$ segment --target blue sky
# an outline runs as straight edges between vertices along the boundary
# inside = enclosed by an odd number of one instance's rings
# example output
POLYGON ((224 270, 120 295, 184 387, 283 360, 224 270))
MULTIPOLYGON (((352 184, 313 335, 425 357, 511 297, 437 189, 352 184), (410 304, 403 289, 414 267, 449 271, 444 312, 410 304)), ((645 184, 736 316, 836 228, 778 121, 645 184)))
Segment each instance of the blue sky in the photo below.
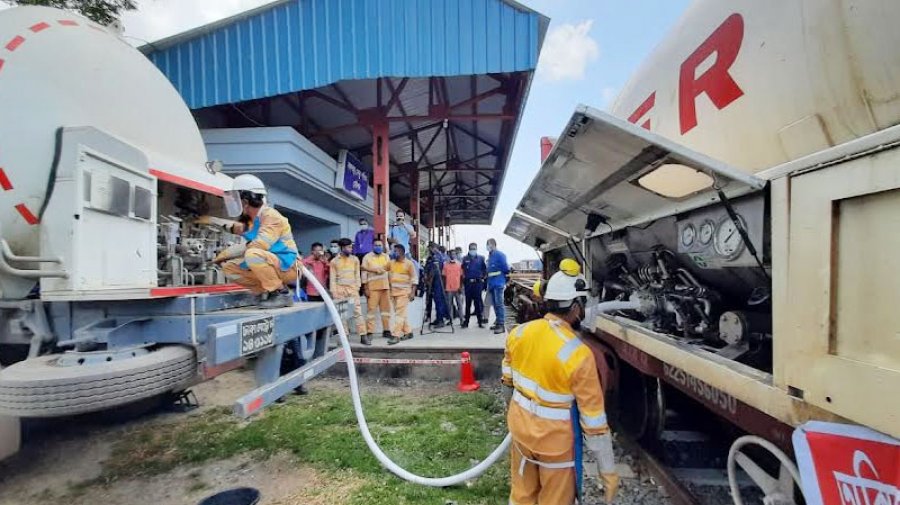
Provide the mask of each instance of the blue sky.
POLYGON ((534 258, 536 254, 528 247, 502 234, 515 208, 537 172, 540 164, 540 137, 545 136, 558 136, 579 102, 605 110, 642 61, 661 40, 689 4, 691 0, 523 0, 524 4, 552 19, 545 41, 538 73, 535 77, 521 123, 494 221, 491 226, 456 226, 455 233, 457 244, 476 242, 483 248, 488 236, 494 236, 511 261, 534 258))

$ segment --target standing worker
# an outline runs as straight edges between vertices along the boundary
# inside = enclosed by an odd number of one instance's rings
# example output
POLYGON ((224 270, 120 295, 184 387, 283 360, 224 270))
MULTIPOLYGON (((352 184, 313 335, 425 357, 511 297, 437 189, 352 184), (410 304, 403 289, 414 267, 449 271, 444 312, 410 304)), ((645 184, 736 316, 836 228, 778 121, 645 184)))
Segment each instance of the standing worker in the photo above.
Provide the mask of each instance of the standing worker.
POLYGON ((266 205, 267 190, 261 180, 256 176, 245 174, 236 177, 233 182, 233 189, 225 192, 226 206, 231 216, 241 215, 240 221, 232 225, 232 232, 241 234, 247 241, 246 248, 239 254, 235 248, 228 248, 218 254, 214 260, 216 264, 224 263, 223 270, 226 276, 255 294, 262 294, 264 298, 260 305, 265 308, 278 308, 293 305, 293 295, 286 285, 298 282, 298 251, 288 220, 275 209, 266 205))
POLYGON ((482 298, 482 293, 484 289, 487 272, 487 266, 484 257, 478 254, 476 243, 470 243, 468 247, 468 254, 462 262, 462 268, 464 277, 465 295, 465 318, 461 325, 463 328, 467 328, 472 314, 471 310, 474 303, 474 313, 479 328, 484 328, 484 308, 482 298))
POLYGON ((395 223, 391 225, 388 235, 388 239, 389 243, 403 245, 406 252, 407 257, 411 257, 410 240, 417 238, 414 226, 410 223, 406 221, 406 217, 404 211, 398 209, 396 212, 396 219, 395 223))
POLYGON ((504 293, 509 272, 509 268, 505 254, 498 250, 496 240, 492 238, 487 241, 487 248, 489 252, 489 256, 487 262, 487 288, 496 317, 495 323, 491 328, 496 335, 506 331, 505 318, 504 293))
MULTIPOLYGON (((361 342, 365 345, 372 345, 366 338, 366 330, 361 311, 359 292, 361 284, 359 259, 352 255, 352 241, 346 238, 342 238, 338 241, 339 255, 331 261, 330 270, 330 291, 334 301, 347 300, 353 305, 353 314, 352 318, 355 322, 358 333, 361 337, 361 342)), ((349 321, 345 321, 345 328, 351 328, 349 321)))
POLYGON ((406 251, 402 244, 394 244, 389 271, 389 276, 391 296, 394 307, 394 319, 391 338, 388 342, 389 345, 395 345, 401 341, 414 338, 408 316, 408 305, 415 297, 415 286, 418 282, 418 271, 414 264, 406 255, 406 251))
POLYGON ((585 315, 586 287, 583 277, 571 276, 560 270, 547 282, 544 297, 549 311, 545 317, 518 326, 508 334, 502 368, 506 396, 511 396, 507 416, 508 427, 513 439, 511 447, 511 489, 509 503, 517 505, 549 504, 570 505, 580 493, 582 431, 584 444, 592 453, 599 465, 599 477, 603 484, 606 502, 610 504, 619 489, 619 477, 616 473, 611 433, 605 412, 603 394, 593 354, 576 334, 585 315))
POLYGON ((364 256, 361 269, 366 278, 365 287, 365 294, 367 299, 366 332, 362 339, 363 344, 371 345, 371 336, 376 332, 376 311, 380 311, 383 331, 382 335, 386 338, 390 338, 391 334, 390 327, 391 311, 389 278, 390 258, 389 254, 385 252, 383 241, 377 238, 373 242, 373 250, 364 256))
MULTIPOLYGON (((444 327, 449 317, 444 289, 441 275, 443 270, 444 261, 438 245, 432 242, 429 245, 430 254, 425 267, 426 285, 427 292, 430 296, 434 303, 435 314, 435 318, 433 322, 429 321, 429 325, 435 328, 440 328, 444 327)), ((430 310, 426 310, 426 316, 430 316, 430 310)), ((425 304, 429 303, 427 296, 425 304)))
POLYGON ((462 325, 463 320, 462 281, 462 268, 455 250, 451 250, 450 253, 449 261, 445 263, 442 271, 443 277, 443 281, 450 318, 457 317, 462 325))
POLYGON ((368 226, 368 220, 365 218, 359 218, 359 229, 355 236, 353 246, 353 252, 362 263, 364 256, 372 251, 374 246, 374 230, 368 226))
MULTIPOLYGON (((329 271, 330 267, 329 263, 325 257, 323 244, 317 242, 312 244, 311 249, 311 254, 303 260, 304 265, 311 271, 319 282, 324 286, 328 286, 329 271)), ((323 299, 321 295, 312 283, 309 283, 306 289, 309 301, 322 301, 323 299)))

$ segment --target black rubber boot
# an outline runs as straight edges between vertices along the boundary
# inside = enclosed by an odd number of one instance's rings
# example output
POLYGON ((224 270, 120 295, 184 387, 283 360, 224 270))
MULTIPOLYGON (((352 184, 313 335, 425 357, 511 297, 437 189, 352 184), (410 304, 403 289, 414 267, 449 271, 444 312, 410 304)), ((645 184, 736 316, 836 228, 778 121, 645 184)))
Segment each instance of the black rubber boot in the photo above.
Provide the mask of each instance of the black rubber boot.
POLYGON ((372 343, 370 335, 366 334, 365 334, 361 336, 361 342, 363 345, 370 346, 372 345, 372 343))
POLYGON ((260 303, 260 307, 267 309, 274 309, 292 306, 294 302, 292 294, 288 289, 282 289, 281 290, 270 292, 266 298, 260 303))
POLYGON ((385 330, 384 332, 383 330, 383 338, 390 339, 392 336, 390 331, 385 330))

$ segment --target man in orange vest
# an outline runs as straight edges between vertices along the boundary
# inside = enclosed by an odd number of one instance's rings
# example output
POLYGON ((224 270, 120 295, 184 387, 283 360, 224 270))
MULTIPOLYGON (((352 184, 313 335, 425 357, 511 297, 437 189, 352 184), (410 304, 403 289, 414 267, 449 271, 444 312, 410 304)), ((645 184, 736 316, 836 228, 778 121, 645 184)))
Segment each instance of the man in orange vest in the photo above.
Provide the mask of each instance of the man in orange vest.
POLYGON ((366 333, 362 338, 362 344, 371 345, 371 336, 376 330, 376 311, 380 311, 383 333, 383 337, 390 338, 391 334, 390 326, 391 314, 391 307, 389 278, 390 256, 384 249, 384 244, 382 240, 376 238, 373 242, 373 249, 363 257, 361 268, 365 287, 365 294, 367 298, 366 333))
POLYGON ((392 260, 390 264, 389 273, 391 296, 394 307, 394 320, 391 339, 387 343, 393 346, 401 341, 413 338, 413 334, 409 321, 407 311, 408 305, 415 297, 415 288, 418 283, 418 270, 411 260, 407 258, 405 246, 398 243, 393 246, 392 260))
POLYGON ((509 500, 510 505, 529 505, 540 504, 571 505, 580 493, 579 485, 581 473, 580 448, 582 442, 594 455, 599 465, 599 477, 603 484, 606 502, 610 503, 618 491, 619 481, 615 466, 611 435, 606 416, 602 389, 592 352, 578 337, 577 331, 584 316, 587 293, 583 277, 559 271, 547 282, 543 296, 549 312, 546 316, 518 326, 508 334, 503 362, 503 383, 511 397, 507 417, 508 426, 513 439, 511 450, 511 490, 509 500))
MULTIPOLYGON (((359 295, 361 284, 359 259, 352 254, 352 241, 346 238, 342 238, 337 242, 340 250, 338 255, 330 263, 330 291, 334 301, 348 300, 353 309, 352 319, 355 323, 358 333, 361 337, 362 343, 368 345, 365 338, 366 330, 362 316, 359 295)), ((346 330, 350 331, 351 326, 349 320, 344 322, 346 330)))

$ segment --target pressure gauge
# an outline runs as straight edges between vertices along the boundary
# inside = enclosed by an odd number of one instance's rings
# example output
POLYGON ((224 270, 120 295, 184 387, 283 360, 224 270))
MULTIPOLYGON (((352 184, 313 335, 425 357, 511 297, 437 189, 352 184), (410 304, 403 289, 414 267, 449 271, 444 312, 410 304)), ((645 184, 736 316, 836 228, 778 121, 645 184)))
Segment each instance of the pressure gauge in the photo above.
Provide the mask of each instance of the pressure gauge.
POLYGON ((715 228, 715 224, 712 220, 706 219, 702 224, 699 229, 699 239, 700 243, 704 245, 708 245, 712 240, 714 234, 715 228))
POLYGON ((695 227, 691 224, 687 224, 682 230, 681 237, 681 242, 684 247, 690 247, 694 243, 696 236, 696 231, 695 227))
MULTIPOLYGON (((726 216, 719 223, 714 236, 714 249, 717 254, 727 260, 731 260, 740 255, 745 246, 740 233, 734 222, 731 218, 726 216)), ((738 215, 738 219, 746 230, 745 221, 738 215)))

